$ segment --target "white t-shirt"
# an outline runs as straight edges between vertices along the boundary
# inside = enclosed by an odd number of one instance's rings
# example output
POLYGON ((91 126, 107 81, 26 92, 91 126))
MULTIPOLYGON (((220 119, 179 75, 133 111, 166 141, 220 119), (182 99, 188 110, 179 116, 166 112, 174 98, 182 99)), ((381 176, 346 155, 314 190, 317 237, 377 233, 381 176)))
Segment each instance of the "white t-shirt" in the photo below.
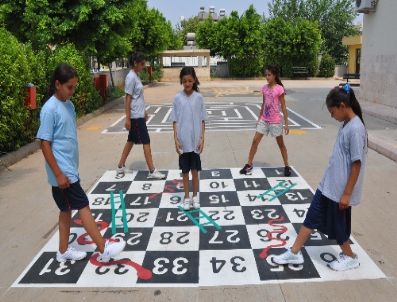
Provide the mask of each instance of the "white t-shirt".
POLYGON ((145 114, 145 107, 143 91, 143 85, 138 75, 132 70, 126 75, 125 84, 125 93, 131 96, 131 118, 134 119, 140 118, 144 118, 145 114))
POLYGON ((332 200, 339 203, 351 172, 352 163, 356 161, 361 161, 361 166, 359 176, 353 190, 350 200, 350 205, 353 206, 360 203, 367 152, 367 137, 365 127, 358 116, 356 116, 346 124, 340 128, 328 166, 320 183, 319 188, 323 195, 332 200))

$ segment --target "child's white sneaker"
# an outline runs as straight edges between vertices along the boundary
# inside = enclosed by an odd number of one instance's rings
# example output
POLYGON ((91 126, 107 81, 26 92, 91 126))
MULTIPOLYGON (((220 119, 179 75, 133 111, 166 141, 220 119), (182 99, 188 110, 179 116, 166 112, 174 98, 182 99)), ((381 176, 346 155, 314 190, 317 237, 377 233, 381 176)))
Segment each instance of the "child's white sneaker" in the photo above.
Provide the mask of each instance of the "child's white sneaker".
POLYGON ((105 243, 105 245, 104 252, 99 254, 98 261, 103 262, 109 262, 111 258, 113 258, 123 251, 125 247, 126 243, 125 241, 121 239, 117 240, 111 239, 107 239, 105 243))
POLYGON ((164 174, 160 172, 156 169, 152 172, 149 172, 148 177, 146 178, 151 179, 164 179, 166 177, 165 174, 164 174))
POLYGON ((344 253, 340 253, 338 259, 335 260, 328 264, 328 267, 336 271, 344 271, 357 268, 360 266, 357 255, 354 254, 353 257, 348 256, 343 254, 344 253))
POLYGON ((58 251, 57 250, 56 259, 58 262, 65 262, 69 260, 74 261, 80 260, 84 259, 87 255, 87 253, 83 251, 78 251, 71 247, 67 247, 69 248, 62 254, 58 251))
POLYGON ((121 166, 123 167, 117 167, 116 172, 116 177, 124 177, 125 175, 125 171, 126 173, 125 168, 125 166, 121 166))
POLYGON ((185 210, 190 210, 191 201, 190 198, 184 198, 183 202, 182 203, 182 208, 185 210))
POLYGON ((297 254, 292 253, 291 249, 288 249, 287 251, 282 254, 273 257, 273 262, 280 265, 291 264, 296 264, 296 265, 305 263, 304 262, 304 259, 302 254, 300 250, 297 254))
POLYGON ((197 196, 193 196, 192 201, 192 206, 194 209, 198 209, 200 208, 200 204, 199 197, 197 196))

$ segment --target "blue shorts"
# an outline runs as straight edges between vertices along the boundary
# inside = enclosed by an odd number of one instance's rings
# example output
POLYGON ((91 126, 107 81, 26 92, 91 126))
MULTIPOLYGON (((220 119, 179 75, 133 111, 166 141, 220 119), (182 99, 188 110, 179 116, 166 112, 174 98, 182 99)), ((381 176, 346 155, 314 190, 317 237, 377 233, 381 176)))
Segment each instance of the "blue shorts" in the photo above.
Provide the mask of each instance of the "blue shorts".
POLYGON ((87 196, 81 186, 79 181, 69 185, 69 187, 65 189, 61 189, 58 187, 52 187, 52 194, 55 201, 60 211, 64 211, 79 210, 89 205, 89 202, 87 196))
POLYGON ((315 229, 328 236, 328 239, 337 241, 338 245, 342 245, 344 242, 348 241, 351 233, 351 207, 349 207, 345 210, 339 210, 339 203, 338 203, 324 196, 320 190, 317 190, 314 196, 305 219, 303 225, 310 229, 315 229))
POLYGON ((189 173, 190 170, 194 170, 201 171, 201 162, 200 155, 194 152, 187 152, 189 153, 184 153, 179 156, 179 162, 180 170, 181 168, 183 174, 189 173))
POLYGON ((145 145, 146 144, 150 144, 150 139, 147 127, 145 118, 139 118, 137 119, 131 119, 131 127, 129 131, 128 138, 127 142, 131 142, 134 144, 141 144, 145 145))

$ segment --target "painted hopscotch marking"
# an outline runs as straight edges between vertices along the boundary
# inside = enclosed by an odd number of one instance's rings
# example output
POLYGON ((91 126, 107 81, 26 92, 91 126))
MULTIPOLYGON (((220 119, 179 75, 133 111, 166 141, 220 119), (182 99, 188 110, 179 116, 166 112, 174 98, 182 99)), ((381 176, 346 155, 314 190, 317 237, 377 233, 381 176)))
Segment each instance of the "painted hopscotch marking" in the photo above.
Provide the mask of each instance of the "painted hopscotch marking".
MULTIPOLYGON (((206 106, 208 117, 206 129, 210 131, 228 131, 255 130, 261 105, 253 103, 207 103, 206 106)), ((166 105, 151 105, 146 108, 149 116, 147 123, 148 130, 152 132, 173 132, 172 123, 170 117, 172 106, 168 104, 166 105)), ((289 126, 291 130, 295 130, 300 129, 309 130, 322 129, 318 125, 291 109, 287 108, 289 112, 289 126)), ((124 122, 124 114, 101 133, 116 134, 125 133, 124 122)))
POLYGON ((166 175, 165 180, 147 180, 148 171, 135 171, 118 177, 116 171, 106 171, 87 194, 93 216, 99 230, 104 237, 117 240, 124 239, 126 243, 125 249, 119 256, 107 263, 98 262, 98 250, 84 229, 77 213, 73 213, 72 225, 69 241, 71 247, 88 252, 87 259, 57 263, 58 235, 57 231, 16 280, 12 287, 95 287, 99 288, 120 287, 132 288, 139 287, 173 287, 228 286, 313 281, 317 282, 385 278, 386 277, 352 236, 351 239, 353 250, 360 258, 360 267, 345 274, 331 270, 326 266, 339 255, 338 244, 315 230, 302 250, 304 265, 278 265, 272 260, 292 244, 304 220, 314 193, 310 187, 293 167, 291 177, 283 177, 281 168, 255 167, 250 175, 240 175, 238 168, 226 168, 201 171, 199 186, 200 209, 189 211, 181 209, 184 196, 181 174, 179 170, 160 171, 166 175), (128 229, 120 228, 113 229, 114 218, 123 210, 116 202, 114 209, 120 212, 112 214, 111 203, 121 191, 125 205, 125 219, 128 229))

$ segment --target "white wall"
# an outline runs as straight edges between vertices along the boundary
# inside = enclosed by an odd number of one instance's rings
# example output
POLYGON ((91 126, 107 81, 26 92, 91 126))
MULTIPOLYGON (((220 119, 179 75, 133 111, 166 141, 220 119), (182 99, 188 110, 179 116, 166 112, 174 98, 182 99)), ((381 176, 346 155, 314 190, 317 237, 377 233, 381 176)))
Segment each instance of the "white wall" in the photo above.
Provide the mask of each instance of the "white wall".
POLYGON ((376 12, 365 14, 363 20, 363 41, 361 65, 361 81, 360 98, 364 101, 379 103, 397 108, 397 0, 378 0, 376 12))

